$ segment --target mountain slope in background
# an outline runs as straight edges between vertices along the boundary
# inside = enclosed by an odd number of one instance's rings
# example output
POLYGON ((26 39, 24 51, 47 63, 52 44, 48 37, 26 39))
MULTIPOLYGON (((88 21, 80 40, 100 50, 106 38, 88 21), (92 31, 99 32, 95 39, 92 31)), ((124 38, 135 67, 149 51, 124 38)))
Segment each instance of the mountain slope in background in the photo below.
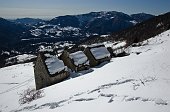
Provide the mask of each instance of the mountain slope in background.
POLYGON ((89 38, 81 42, 83 43, 80 44, 86 44, 99 43, 105 41, 123 40, 127 40, 129 45, 131 45, 133 43, 139 42, 144 40, 148 38, 150 38, 160 33, 169 29, 170 29, 170 11, 169 13, 163 14, 150 19, 140 23, 134 26, 135 27, 128 28, 119 32, 112 33, 110 36, 103 37, 97 36, 95 36, 91 38, 89 38))
POLYGON ((19 54, 26 54, 24 53, 31 54, 35 54, 40 45, 46 46, 54 44, 58 42, 65 41, 71 41, 72 43, 76 43, 87 38, 89 39, 93 36, 96 35, 105 34, 109 34, 113 32, 121 31, 122 30, 133 26, 137 24, 142 21, 144 21, 155 16, 148 14, 140 14, 138 15, 137 13, 134 19, 133 15, 128 15, 121 12, 111 11, 105 12, 107 11, 103 11, 101 12, 93 12, 85 14, 75 15, 60 16, 52 19, 53 20, 47 21, 42 21, 38 19, 34 19, 28 18, 18 19, 14 22, 8 21, 4 19, 0 18, 0 60, 1 62, 0 67, 4 67, 4 59, 15 56, 19 54), (34 24, 31 23, 36 23, 34 24))
POLYGON ((124 13, 120 12, 112 11, 105 12, 107 11, 103 11, 101 12, 93 12, 85 14, 68 16, 60 16, 53 19, 49 21, 50 24, 57 25, 63 27, 69 26, 73 27, 77 27, 81 29, 87 33, 91 33, 104 34, 110 33, 122 30, 127 28, 133 26, 133 25, 151 18, 155 16, 152 15, 143 13, 142 14, 128 15, 124 13))
POLYGON ((40 19, 24 18, 15 20, 14 22, 11 22, 1 18, 0 21, 0 41, 1 49, 0 53, 4 50, 9 50, 13 49, 21 52, 26 51, 24 52, 29 52, 31 47, 30 44, 39 44, 43 42, 52 43, 60 41, 78 41, 93 35, 106 34, 122 30, 133 26, 140 22, 153 17, 155 16, 148 14, 140 14, 138 15, 137 13, 134 19, 133 16, 125 14, 121 12, 112 11, 108 11, 108 12, 103 11, 101 12, 93 12, 85 14, 75 15, 60 16, 52 19, 53 20, 41 22, 43 21, 40 19), (28 25, 26 26, 25 24, 29 24, 29 27, 28 25), (27 46, 27 48, 24 47, 27 46))
POLYGON ((132 14, 131 17, 138 22, 143 22, 141 21, 147 20, 153 17, 154 16, 149 14, 143 13, 139 13, 137 14, 132 14))
POLYGON ((0 67, 4 66, 4 61, 5 59, 10 57, 11 54, 11 56, 16 55, 16 53, 12 51, 15 50, 15 47, 18 46, 19 41, 21 40, 24 34, 28 29, 25 25, 18 24, 7 20, 2 18, 0 18, 0 60, 1 64, 0 62, 0 67))
POLYGON ((19 18, 17 19, 12 21, 14 22, 22 24, 32 25, 36 24, 40 22, 44 22, 45 21, 41 19, 29 18, 19 18))
POLYGON ((17 24, 13 22, 11 22, 2 18, 0 18, 0 43, 1 41, 0 46, 3 47, 7 47, 8 45, 8 43, 13 43, 13 41, 18 41, 21 36, 25 30, 25 27, 22 25, 17 24))
MULTIPOLYGON (((69 15, 56 17, 49 21, 47 21, 44 23, 39 24, 35 25, 34 26, 29 32, 33 37, 38 39, 36 41, 40 43, 48 40, 48 42, 64 41, 68 41, 79 42, 80 40, 84 40, 85 38, 90 37, 94 35, 109 34, 113 32, 121 31, 122 30, 133 26, 137 24, 150 18, 152 18, 155 16, 148 14, 143 14, 145 13, 140 14, 136 14, 135 18, 133 18, 133 16, 125 14, 121 12, 111 11, 105 12, 107 11, 103 11, 99 12, 93 12, 85 14, 75 15, 69 15)), ((30 36, 27 37, 27 42, 31 42, 36 40, 29 39, 30 36)))

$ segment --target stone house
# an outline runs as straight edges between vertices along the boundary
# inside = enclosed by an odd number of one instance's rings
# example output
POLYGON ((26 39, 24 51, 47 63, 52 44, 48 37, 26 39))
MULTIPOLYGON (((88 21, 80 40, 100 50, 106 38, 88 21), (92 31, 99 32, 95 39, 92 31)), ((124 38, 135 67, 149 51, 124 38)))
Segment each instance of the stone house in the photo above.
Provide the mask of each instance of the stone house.
POLYGON ((36 88, 37 90, 43 88, 57 83, 62 81, 68 77, 69 75, 68 70, 67 72, 67 68, 64 64, 63 61, 58 59, 59 58, 55 56, 53 52, 48 52, 44 51, 46 52, 39 52, 37 58, 37 59, 34 66, 34 72, 36 88))
POLYGON ((108 52, 109 51, 111 58, 116 57, 116 54, 112 48, 113 47, 107 47, 108 52))
POLYGON ((86 47, 84 51, 84 52, 88 58, 90 63, 91 68, 92 67, 98 65, 103 62, 106 61, 110 61, 111 57, 111 55, 105 46, 101 44, 97 45, 91 45, 86 47))
POLYGON ((73 71, 77 71, 75 72, 80 71, 87 69, 89 69, 90 65, 89 66, 89 61, 87 57, 83 52, 84 51, 77 51, 73 53, 70 53, 66 50, 64 50, 60 57, 61 60, 63 60, 64 64, 73 71))

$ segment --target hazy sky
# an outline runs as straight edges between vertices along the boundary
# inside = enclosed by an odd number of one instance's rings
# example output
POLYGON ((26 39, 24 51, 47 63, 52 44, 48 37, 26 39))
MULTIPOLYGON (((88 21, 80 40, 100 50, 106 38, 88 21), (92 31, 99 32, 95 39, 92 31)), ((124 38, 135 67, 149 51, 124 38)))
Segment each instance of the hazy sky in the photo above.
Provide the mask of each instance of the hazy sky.
POLYGON ((170 0, 0 0, 0 17, 7 18, 16 18, 25 17, 44 18, 51 18, 62 15, 73 14, 77 14, 86 13, 94 11, 118 11, 130 14, 142 12, 158 15, 162 13, 169 12, 170 10, 170 0))

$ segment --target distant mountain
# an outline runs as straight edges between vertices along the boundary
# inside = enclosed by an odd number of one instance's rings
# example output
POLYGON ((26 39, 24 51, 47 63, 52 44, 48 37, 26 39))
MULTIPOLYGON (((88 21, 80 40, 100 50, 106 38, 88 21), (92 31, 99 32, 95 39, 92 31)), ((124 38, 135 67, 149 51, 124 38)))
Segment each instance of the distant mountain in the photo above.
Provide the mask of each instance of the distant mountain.
POLYGON ((144 13, 140 13, 136 14, 133 14, 130 16, 136 20, 136 21, 141 22, 149 19, 153 17, 153 15, 144 13))
POLYGON ((39 23, 39 22, 43 22, 45 21, 41 19, 29 18, 20 18, 12 21, 15 21, 13 22, 24 24, 29 24, 33 25, 39 23))
POLYGON ((73 15, 61 16, 54 18, 47 23, 55 25, 62 27, 66 27, 69 26, 79 28, 83 31, 87 33, 108 34, 106 33, 109 33, 119 31, 135 25, 136 24, 151 18, 155 16, 152 15, 143 13, 131 15, 128 15, 121 12, 111 11, 105 12, 107 11, 104 11, 100 12, 93 12, 85 14, 77 15, 73 15))
POLYGON ((69 15, 56 17, 52 19, 49 21, 44 21, 40 19, 26 18, 17 19, 13 22, 6 20, 2 18, 0 20, 0 47, 4 49, 6 47, 10 49, 12 48, 15 49, 15 48, 23 51, 28 50, 28 52, 30 48, 30 44, 34 43, 34 44, 43 42, 47 42, 52 43, 50 42, 67 41, 78 41, 83 39, 94 35, 109 34, 113 32, 117 32, 127 28, 129 28, 141 22, 151 18, 155 16, 152 15, 143 13, 139 14, 128 15, 124 13, 120 12, 112 11, 102 11, 100 12, 93 12, 85 14, 75 15, 69 15), (25 46, 26 46, 28 47, 26 49, 25 46), (20 49, 21 46, 22 49, 20 49))
MULTIPOLYGON (((155 16, 153 15, 143 13, 134 15, 128 15, 124 13, 120 12, 112 11, 102 11, 100 12, 93 12, 85 14, 76 15, 72 15, 60 16, 54 18, 49 21, 48 21, 34 25, 33 24, 33 28, 28 32, 35 38, 39 38, 41 39, 35 41, 48 41, 48 42, 61 41, 79 41, 90 36, 97 35, 109 34, 113 32, 117 32, 133 26, 137 24, 153 17, 155 16)), ((34 41, 34 40, 31 39, 30 41, 34 41)))
MULTIPOLYGON (((142 22, 138 24, 133 27, 128 28, 119 32, 114 32, 109 36, 105 37, 97 36, 92 37, 82 41, 81 44, 89 44, 98 43, 106 41, 122 40, 122 39, 127 41, 128 45, 131 45, 132 43, 136 43, 144 40, 155 36, 165 31, 170 29, 170 12, 168 12, 168 13, 157 16, 148 20, 142 22)), ((138 18, 137 16, 144 18, 143 15, 139 14, 140 15, 135 15, 136 20, 138 18)), ((140 21, 139 18, 138 20, 140 21)), ((133 14, 132 16, 134 16, 133 14)))
POLYGON ((54 18, 48 22, 50 24, 57 25, 61 27, 65 27, 69 26, 74 27, 79 27, 79 21, 77 17, 73 15, 67 15, 65 16, 61 16, 54 18))
POLYGON ((22 35, 25 30, 26 32, 26 27, 23 25, 17 24, 13 22, 11 22, 5 19, 1 18, 0 19, 0 48, 4 47, 8 47, 14 43, 20 40, 21 36, 22 35))
MULTIPOLYGON (((5 58, 10 57, 9 52, 6 51, 12 51, 19 41, 23 34, 23 32, 25 32, 27 28, 25 26, 11 22, 2 18, 0 18, 0 63, 1 61, 0 66, 3 66, 4 64, 4 59, 7 59, 5 58)), ((13 54, 12 52, 11 54, 13 54)))
POLYGON ((60 16, 54 18, 48 21, 44 21, 40 19, 24 18, 18 19, 13 21, 9 21, 2 18, 0 18, 0 57, 1 59, 5 59, 7 57, 15 56, 15 54, 32 53, 36 53, 39 46, 42 45, 48 46, 60 41, 72 41, 73 43, 78 42, 87 38, 90 39, 92 36, 97 35, 110 34, 114 32, 118 32, 125 29, 135 26, 137 24, 146 20, 155 17, 152 15, 146 14, 142 13, 142 14, 129 15, 121 12, 111 11, 104 11, 100 12, 93 12, 85 14, 60 16))
POLYGON ((17 19, 13 22, 6 20, 2 18, 0 20, 0 48, 4 48, 6 47, 10 49, 12 48, 16 48, 17 46, 17 49, 22 50, 19 48, 21 47, 22 49, 23 50, 29 49, 30 44, 34 43, 34 44, 42 42, 48 42, 69 41, 78 41, 91 36, 96 35, 109 34, 113 32, 117 32, 133 26, 141 22, 151 18, 155 16, 152 15, 143 13, 139 14, 128 15, 124 13, 120 12, 112 11, 103 11, 99 12, 93 12, 85 14, 75 15, 69 15, 56 17, 49 21, 44 21, 40 19, 25 18, 17 19), (23 45, 28 47, 26 48, 22 48, 23 45), (25 25, 25 24, 29 24, 30 25, 25 25))

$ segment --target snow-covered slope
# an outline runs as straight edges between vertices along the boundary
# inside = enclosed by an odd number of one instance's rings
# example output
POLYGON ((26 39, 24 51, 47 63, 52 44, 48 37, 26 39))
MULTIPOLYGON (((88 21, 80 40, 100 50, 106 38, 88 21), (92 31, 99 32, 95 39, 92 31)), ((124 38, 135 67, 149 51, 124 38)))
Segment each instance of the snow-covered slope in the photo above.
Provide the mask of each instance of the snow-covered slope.
POLYGON ((169 30, 161 34, 144 42, 143 41, 143 46, 137 47, 130 47, 129 49, 130 55, 125 57, 116 58, 112 58, 111 63, 104 63, 88 71, 79 73, 80 77, 72 78, 44 89, 45 96, 28 104, 19 105, 18 101, 19 97, 18 93, 22 93, 22 90, 26 89, 31 86, 34 86, 34 77, 32 63, 17 65, 0 69, 0 76, 1 74, 0 83, 0 111, 9 111, 13 110, 13 112, 27 111, 40 112, 104 112, 102 111, 111 112, 115 111, 118 112, 170 112, 170 61, 169 59, 170 55, 170 30, 169 30))
POLYGON ((0 111, 5 112, 7 112, 15 108, 18 108, 19 104, 18 99, 19 101, 19 93, 20 93, 24 92, 22 91, 30 87, 32 88, 33 87, 35 88, 34 78, 33 65, 32 63, 28 63, 26 64, 20 64, 8 67, 2 68, 0 70, 0 77, 1 75, 0 82, 0 111))

